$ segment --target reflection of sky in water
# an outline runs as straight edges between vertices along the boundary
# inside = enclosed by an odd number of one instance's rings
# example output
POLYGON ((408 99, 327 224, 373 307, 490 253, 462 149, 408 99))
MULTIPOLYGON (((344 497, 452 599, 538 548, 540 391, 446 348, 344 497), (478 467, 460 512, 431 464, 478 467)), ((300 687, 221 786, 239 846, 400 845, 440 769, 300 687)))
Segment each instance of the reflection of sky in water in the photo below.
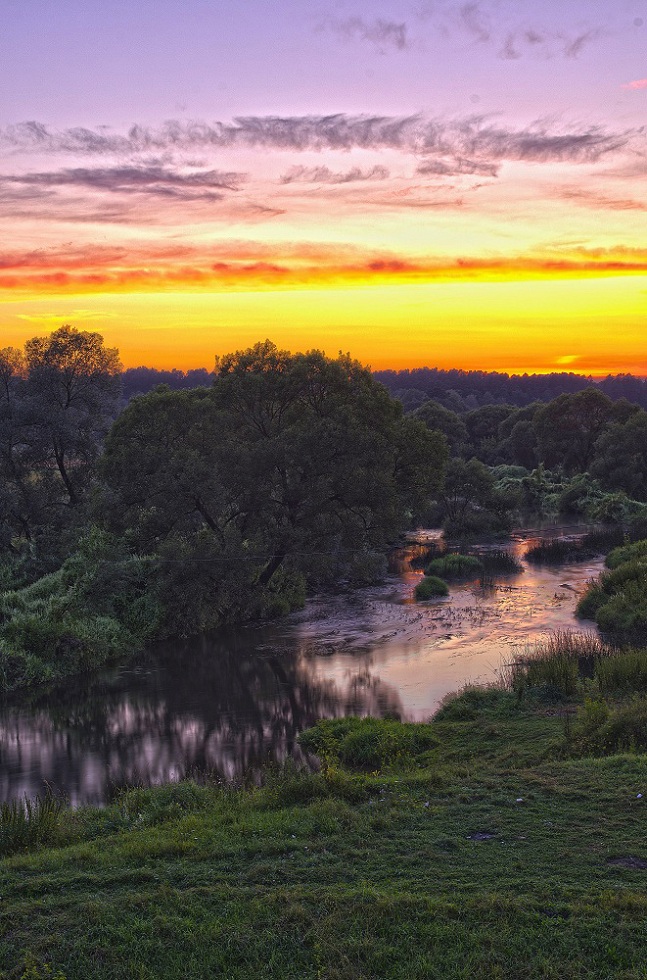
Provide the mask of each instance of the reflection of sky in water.
MULTIPOLYGON (((354 714, 390 715, 410 719, 427 719, 445 695, 468 682, 494 681, 499 664, 551 630, 579 627, 573 616, 577 595, 601 568, 601 561, 551 568, 526 565, 524 574, 498 580, 496 587, 482 591, 476 582, 453 586, 449 598, 416 605, 409 600, 422 572, 406 571, 379 587, 312 600, 304 611, 274 625, 161 645, 148 663, 67 682, 62 693, 34 692, 18 704, 0 709, 0 798, 41 792, 45 780, 68 795, 73 802, 104 802, 113 784, 158 782, 208 768, 230 780, 267 762, 299 754, 295 735, 321 717, 354 714)), ((521 556, 532 542, 517 539, 513 549, 521 556)))

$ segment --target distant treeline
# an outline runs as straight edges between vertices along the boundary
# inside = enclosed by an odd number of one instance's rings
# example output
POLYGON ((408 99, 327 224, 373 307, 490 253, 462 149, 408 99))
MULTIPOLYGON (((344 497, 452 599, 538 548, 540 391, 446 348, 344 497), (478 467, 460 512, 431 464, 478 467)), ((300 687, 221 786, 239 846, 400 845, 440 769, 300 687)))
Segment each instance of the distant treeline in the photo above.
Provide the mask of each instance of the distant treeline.
POLYGON ((214 379, 214 374, 205 368, 192 369, 185 372, 178 369, 163 370, 141 366, 127 369, 122 373, 123 397, 127 402, 134 396, 147 393, 159 385, 166 385, 173 390, 179 390, 211 385, 214 379))
POLYGON ((434 399, 452 411, 460 413, 491 404, 506 404, 523 407, 537 401, 548 402, 562 394, 573 394, 593 385, 614 401, 623 398, 647 409, 647 384, 645 380, 629 374, 609 375, 598 383, 586 376, 566 372, 541 375, 509 375, 505 373, 479 371, 445 370, 425 367, 398 371, 388 370, 374 372, 374 377, 388 389, 392 396, 398 398, 407 410, 413 410, 429 399, 434 399))
MULTIPOLYGON (((537 401, 548 402, 561 394, 574 394, 594 384, 602 392, 614 401, 623 398, 647 409, 647 381, 629 374, 609 375, 601 381, 595 382, 590 377, 566 372, 543 375, 511 375, 495 372, 452 370, 425 367, 399 371, 387 370, 374 372, 374 377, 402 402, 406 410, 413 410, 432 398, 452 411, 460 413, 491 404, 505 404, 522 407, 537 401)), ((135 395, 147 393, 161 383, 174 390, 188 389, 201 386, 208 386, 213 382, 214 374, 205 368, 192 369, 185 372, 178 369, 164 370, 141 366, 123 371, 123 397, 127 402, 135 395)))

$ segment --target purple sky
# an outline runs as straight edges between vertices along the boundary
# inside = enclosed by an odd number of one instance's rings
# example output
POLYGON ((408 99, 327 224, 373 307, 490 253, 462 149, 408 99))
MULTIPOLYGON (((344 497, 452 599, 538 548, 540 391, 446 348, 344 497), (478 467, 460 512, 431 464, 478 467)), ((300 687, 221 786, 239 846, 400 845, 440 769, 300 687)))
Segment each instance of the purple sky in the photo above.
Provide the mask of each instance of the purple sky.
MULTIPOLYGON (((647 278, 647 3, 643 0, 504 0, 383 2, 376 0, 3 0, 0 48, 0 328, 14 344, 38 322, 56 325, 63 318, 115 325, 114 341, 122 345, 137 323, 160 321, 171 306, 163 297, 201 294, 191 357, 205 358, 213 340, 200 347, 197 331, 225 314, 236 344, 256 339, 260 314, 251 300, 223 304, 222 294, 268 292, 264 310, 285 318, 285 304, 273 307, 268 294, 305 287, 320 290, 311 341, 318 344, 326 322, 359 357, 384 300, 368 287, 403 288, 400 321, 421 305, 408 287, 469 278, 493 282, 555 277, 630 276, 615 330, 630 324, 631 341, 618 362, 640 368, 647 278), (340 323, 338 310, 349 306, 335 289, 365 289, 354 294, 352 324, 340 323)), ((490 316, 488 330, 497 331, 537 305, 534 296, 461 288, 437 295, 453 316, 490 316)), ((557 318, 565 304, 561 289, 545 299, 555 340, 546 358, 581 358, 582 340, 566 344, 557 318)), ((591 310, 575 284, 567 305, 570 319, 583 331, 591 310)), ((594 310, 618 317, 618 297, 600 284, 594 310)), ((433 337, 433 316, 424 314, 414 350, 433 337)), ((608 352, 602 345, 590 364, 603 365, 608 352)), ((453 339, 447 337, 443 357, 451 358, 453 339)), ((485 341, 478 356, 490 357, 485 341)))

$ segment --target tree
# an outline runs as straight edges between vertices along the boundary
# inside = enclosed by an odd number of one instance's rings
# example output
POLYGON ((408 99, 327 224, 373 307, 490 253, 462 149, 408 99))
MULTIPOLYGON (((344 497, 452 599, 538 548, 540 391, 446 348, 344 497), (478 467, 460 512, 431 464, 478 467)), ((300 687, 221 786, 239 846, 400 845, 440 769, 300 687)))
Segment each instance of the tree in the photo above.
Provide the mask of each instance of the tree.
POLYGON ((34 338, 25 343, 25 358, 27 370, 26 396, 29 403, 29 422, 32 430, 31 447, 32 462, 42 473, 57 471, 66 504, 74 506, 78 504, 87 485, 109 425, 116 413, 121 386, 120 377, 121 367, 117 350, 104 347, 101 335, 65 325, 49 336, 34 338))
POLYGON ((562 394, 537 412, 533 423, 538 440, 538 450, 541 461, 548 467, 561 466, 567 474, 585 472, 595 457, 595 443, 612 419, 614 409, 613 402, 596 388, 590 386, 577 394, 562 394))
POLYGON ((639 409, 624 422, 615 422, 599 438, 595 446, 596 457, 591 468, 592 475, 599 478, 606 489, 623 491, 633 498, 642 501, 647 500, 647 412, 639 409))
POLYGON ((118 409, 120 386, 120 366, 116 350, 105 348, 101 335, 64 326, 47 337, 34 338, 26 343, 24 354, 10 347, 0 353, 0 546, 7 550, 17 550, 21 539, 34 547, 44 535, 49 540, 46 549, 53 561, 62 530, 78 520, 71 515, 83 501, 94 477, 96 463, 104 436, 118 409))
POLYGON ((267 342, 219 359, 213 388, 178 393, 163 388, 130 402, 108 437, 101 469, 109 491, 107 514, 114 528, 134 534, 140 548, 183 554, 183 574, 200 580, 201 610, 208 603, 221 618, 239 617, 267 598, 269 592, 293 587, 295 572, 310 577, 342 573, 357 557, 386 549, 441 481, 445 454, 442 438, 402 414, 402 408, 364 368, 345 354, 332 361, 318 351, 292 355, 267 342))
POLYGON ((465 424, 458 414, 446 408, 434 400, 429 400, 413 413, 413 417, 423 422, 431 430, 439 431, 446 437, 451 455, 462 455, 469 441, 469 436, 465 424))

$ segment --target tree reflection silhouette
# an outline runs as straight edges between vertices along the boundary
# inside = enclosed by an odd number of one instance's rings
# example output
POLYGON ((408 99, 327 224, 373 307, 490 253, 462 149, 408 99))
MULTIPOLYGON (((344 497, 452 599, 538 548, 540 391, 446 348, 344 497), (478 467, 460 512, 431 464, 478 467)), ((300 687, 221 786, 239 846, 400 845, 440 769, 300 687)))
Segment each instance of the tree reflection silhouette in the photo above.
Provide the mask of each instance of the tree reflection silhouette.
POLYGON ((67 684, 64 690, 35 693, 27 700, 0 708, 0 791, 5 799, 42 792, 44 780, 69 797, 72 803, 104 802, 116 786, 132 783, 155 783, 197 772, 209 772, 228 781, 256 773, 265 763, 290 757, 305 761, 296 739, 299 732, 323 718, 352 714, 400 717, 403 708, 397 692, 367 670, 363 661, 341 682, 317 677, 316 664, 302 655, 295 640, 281 639, 279 644, 262 644, 272 630, 251 630, 159 645, 153 661, 137 669, 107 672, 67 684))

